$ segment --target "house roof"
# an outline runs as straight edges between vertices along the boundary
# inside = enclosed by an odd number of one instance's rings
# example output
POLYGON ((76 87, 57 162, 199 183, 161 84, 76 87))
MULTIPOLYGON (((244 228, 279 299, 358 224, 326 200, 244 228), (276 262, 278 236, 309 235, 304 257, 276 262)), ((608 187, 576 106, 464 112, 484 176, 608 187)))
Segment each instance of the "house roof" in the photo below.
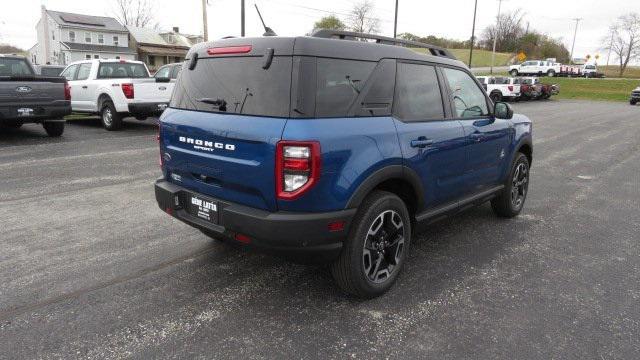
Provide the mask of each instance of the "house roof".
POLYGON ((135 54, 135 51, 128 47, 102 45, 80 43, 60 42, 63 46, 70 50, 92 52, 104 52, 126 54, 135 54))
POLYGON ((143 28, 131 26, 127 26, 128 31, 132 37, 137 43, 142 44, 183 47, 190 48, 193 44, 189 37, 197 39, 197 36, 183 34, 169 31, 170 32, 161 32, 157 30, 149 28, 143 28), (170 36, 173 40, 172 42, 166 41, 170 36))
POLYGON ((113 17, 107 17, 78 14, 47 10, 47 12, 59 25, 64 26, 96 30, 101 29, 109 31, 127 32, 127 29, 122 25, 113 17))
POLYGON ((185 57, 189 49, 185 47, 176 48, 178 47, 149 46, 151 45, 143 45, 139 46, 139 51, 149 54, 153 55, 170 56, 180 56, 185 57))

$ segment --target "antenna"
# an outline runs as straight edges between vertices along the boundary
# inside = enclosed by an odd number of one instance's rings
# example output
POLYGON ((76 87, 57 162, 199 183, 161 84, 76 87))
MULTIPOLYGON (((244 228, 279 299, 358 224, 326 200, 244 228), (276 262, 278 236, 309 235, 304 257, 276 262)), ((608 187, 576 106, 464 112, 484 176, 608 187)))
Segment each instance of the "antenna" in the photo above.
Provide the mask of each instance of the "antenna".
POLYGON ((266 25, 261 14, 257 5, 258 4, 254 4, 254 5, 259 16, 265 31, 266 32, 262 35, 265 36, 277 36, 277 35, 272 29, 267 26, 266 25))

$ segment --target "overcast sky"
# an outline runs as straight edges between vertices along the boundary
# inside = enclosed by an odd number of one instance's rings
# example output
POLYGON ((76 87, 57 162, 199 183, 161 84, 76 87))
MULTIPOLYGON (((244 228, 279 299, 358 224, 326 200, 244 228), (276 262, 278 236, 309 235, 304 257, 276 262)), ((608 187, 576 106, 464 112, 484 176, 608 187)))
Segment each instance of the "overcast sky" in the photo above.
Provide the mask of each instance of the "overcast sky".
MULTIPOLYGON (((640 12, 640 0, 503 0, 502 10, 509 11, 521 8, 526 14, 525 20, 529 22, 531 28, 563 40, 570 51, 576 17, 583 19, 579 24, 574 56, 581 57, 598 53, 601 46, 601 40, 611 22, 621 15, 633 11, 640 12)), ((247 9, 246 14, 247 36, 260 36, 263 31, 253 5, 258 4, 268 26, 281 35, 301 35, 311 30, 314 22, 321 17, 332 13, 346 20, 349 9, 359 0, 246 0, 247 9)), ((469 39, 471 32, 474 0, 400 0, 398 32, 410 32, 420 35, 435 35, 458 39, 469 39)), ((40 5, 45 4, 48 9, 62 11, 105 16, 114 15, 114 0, 3 0, 0 15, 0 43, 10 43, 26 49, 32 46, 36 40, 35 25, 40 16, 40 5)), ((161 28, 167 29, 178 25, 184 33, 202 33, 201 0, 157 0, 154 13, 161 28)), ((240 34, 240 0, 209 0, 209 29, 210 39, 240 34)), ((381 20, 382 34, 393 36, 394 0, 374 0, 377 15, 381 20)), ((499 0, 478 0, 477 33, 495 21, 499 0)), ((603 61, 607 54, 602 54, 603 61)))

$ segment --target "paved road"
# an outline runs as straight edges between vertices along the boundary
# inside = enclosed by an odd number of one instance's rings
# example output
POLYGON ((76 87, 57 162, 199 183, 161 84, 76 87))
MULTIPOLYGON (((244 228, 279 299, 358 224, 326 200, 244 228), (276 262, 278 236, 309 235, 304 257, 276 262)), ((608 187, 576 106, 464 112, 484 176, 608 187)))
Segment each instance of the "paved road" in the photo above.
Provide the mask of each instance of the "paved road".
POLYGON ((62 140, 44 138, 42 129, 32 125, 0 136, 0 358, 227 358, 346 358, 392 357, 397 358, 640 358, 640 111, 623 103, 552 101, 518 104, 516 109, 534 119, 535 145, 530 194, 523 214, 515 220, 498 220, 486 205, 433 225, 419 235, 399 282, 385 297, 365 302, 350 299, 336 290, 326 268, 292 264, 211 241, 196 231, 167 217, 155 205, 151 183, 158 174, 154 123, 130 122, 123 132, 105 133, 96 122, 70 123, 62 140))

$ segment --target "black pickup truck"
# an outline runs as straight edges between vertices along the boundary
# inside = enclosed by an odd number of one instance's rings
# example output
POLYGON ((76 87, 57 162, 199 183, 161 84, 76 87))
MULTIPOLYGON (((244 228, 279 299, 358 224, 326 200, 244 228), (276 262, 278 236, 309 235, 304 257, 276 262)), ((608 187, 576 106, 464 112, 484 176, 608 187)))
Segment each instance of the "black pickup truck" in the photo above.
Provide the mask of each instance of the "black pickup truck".
POLYGON ((65 122, 63 117, 71 113, 70 88, 65 78, 37 75, 31 63, 24 57, 12 55, 0 55, 0 127, 19 127, 26 123, 41 123, 48 135, 54 137, 61 136, 64 131, 65 122))

